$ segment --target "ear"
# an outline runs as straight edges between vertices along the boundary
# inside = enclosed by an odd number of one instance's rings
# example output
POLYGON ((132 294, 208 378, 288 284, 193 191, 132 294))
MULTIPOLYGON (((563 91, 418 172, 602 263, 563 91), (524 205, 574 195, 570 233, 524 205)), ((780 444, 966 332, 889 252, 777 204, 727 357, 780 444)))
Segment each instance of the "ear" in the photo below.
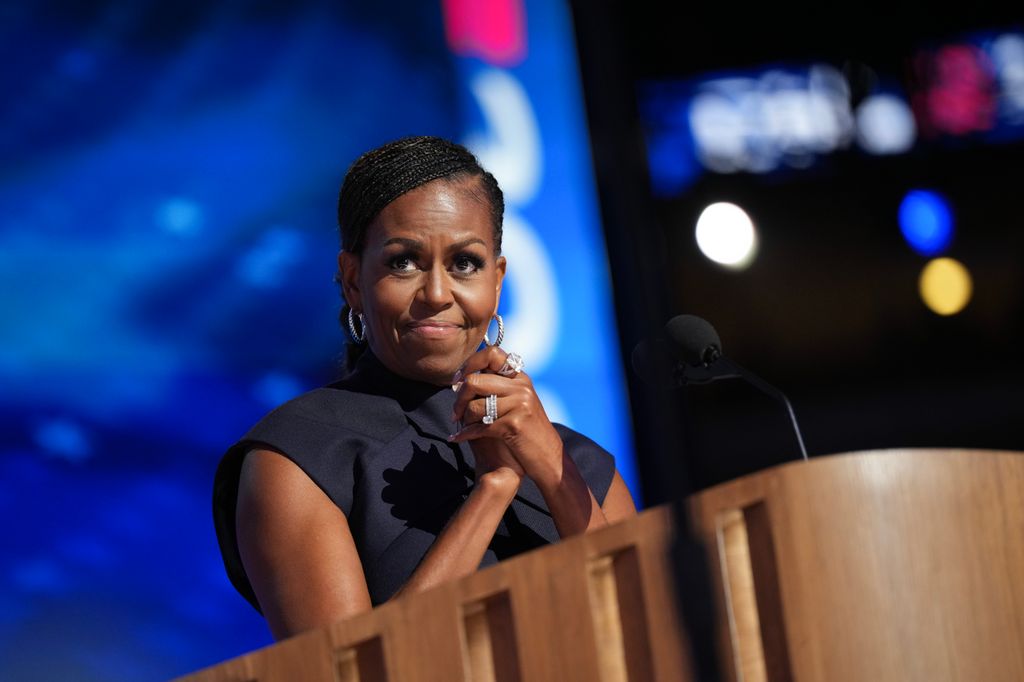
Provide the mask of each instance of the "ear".
POLYGON ((504 256, 499 256, 496 260, 496 291, 495 306, 493 314, 497 314, 501 296, 504 277, 506 273, 506 260, 504 256))
POLYGON ((338 253, 337 260, 341 286, 346 303, 357 313, 362 312, 361 292, 359 286, 360 258, 354 254, 343 250, 338 253))

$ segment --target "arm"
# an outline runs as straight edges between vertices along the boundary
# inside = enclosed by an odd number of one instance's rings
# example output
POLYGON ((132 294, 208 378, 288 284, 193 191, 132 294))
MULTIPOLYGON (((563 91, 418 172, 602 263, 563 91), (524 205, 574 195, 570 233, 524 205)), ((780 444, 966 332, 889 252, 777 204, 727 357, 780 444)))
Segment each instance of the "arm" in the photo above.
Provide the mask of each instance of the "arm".
POLYGON ((543 494, 560 536, 564 538, 577 534, 587 532, 606 526, 608 521, 602 509, 571 458, 559 448, 560 455, 553 459, 554 466, 542 467, 531 476, 543 494))
POLYGON ((609 525, 637 515, 637 510, 629 490, 617 470, 604 499, 602 509, 609 525))
POLYGON ((370 609, 371 603, 358 555, 345 516, 299 467, 282 455, 268 450, 254 450, 247 455, 242 467, 236 516, 236 527, 240 556, 274 638, 279 639, 370 609))
POLYGON ((551 512, 560 536, 564 538, 579 533, 588 532, 636 515, 636 509, 629 491, 616 470, 603 505, 599 505, 572 459, 564 452, 561 457, 561 470, 557 475, 549 474, 546 484, 535 478, 551 512))
MULTIPOLYGON (((275 639, 280 639, 370 610, 372 605, 356 546, 344 514, 296 464, 277 452, 256 449, 248 454, 242 466, 236 521, 239 549, 247 574, 275 639)), ((504 512, 518 488, 519 478, 501 469, 481 476, 467 499, 399 593, 421 590, 475 572, 504 512)))
POLYGON ((469 496, 439 536, 411 577, 395 596, 424 590, 441 583, 469 575, 476 571, 507 508, 513 500, 519 485, 519 478, 505 469, 480 475, 469 496))
POLYGON ((509 376, 497 374, 505 362, 506 354, 500 349, 492 346, 471 356, 452 380, 459 386, 453 418, 468 425, 450 438, 456 442, 469 441, 478 457, 485 451, 517 467, 537 484, 551 513, 560 536, 566 537, 596 529, 636 513, 631 497, 620 477, 615 474, 603 509, 597 502, 571 457, 565 452, 561 438, 547 417, 529 377, 522 372, 509 376), (497 419, 489 425, 482 422, 486 410, 484 396, 497 395, 497 419))

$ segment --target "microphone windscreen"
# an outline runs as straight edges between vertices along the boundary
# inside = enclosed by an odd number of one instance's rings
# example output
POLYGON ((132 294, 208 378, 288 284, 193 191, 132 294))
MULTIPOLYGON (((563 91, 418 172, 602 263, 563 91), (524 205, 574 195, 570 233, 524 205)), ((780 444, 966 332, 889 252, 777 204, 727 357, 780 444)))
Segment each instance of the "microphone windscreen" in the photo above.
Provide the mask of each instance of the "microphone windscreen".
POLYGON ((695 366, 712 362, 721 352, 721 343, 718 334, 709 322, 697 316, 685 314, 674 317, 666 323, 665 330, 669 340, 675 345, 682 358, 687 364, 695 366))
POLYGON ((650 384, 660 386, 671 386, 676 360, 668 342, 660 338, 651 340, 647 339, 643 340, 634 347, 631 356, 631 362, 634 372, 644 381, 650 384))

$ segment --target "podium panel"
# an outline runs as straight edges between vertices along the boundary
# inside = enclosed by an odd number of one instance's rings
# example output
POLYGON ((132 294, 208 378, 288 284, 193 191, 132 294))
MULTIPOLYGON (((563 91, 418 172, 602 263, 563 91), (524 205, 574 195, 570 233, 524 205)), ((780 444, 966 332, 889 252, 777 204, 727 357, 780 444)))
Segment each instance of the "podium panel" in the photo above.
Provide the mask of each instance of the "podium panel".
POLYGON ((695 523, 710 547, 719 603, 721 655, 731 680, 928 681, 957 680, 1024 681, 1024 453, 939 450, 890 450, 825 457, 787 464, 709 489, 691 500, 695 523))
MULTIPOLYGON (((1024 680, 1024 453, 944 450, 889 450, 822 457, 782 465, 705 490, 688 500, 694 530, 706 544, 715 589, 720 665, 729 682, 798 680, 802 682, 982 680, 992 682, 1024 680)), ((657 508, 617 525, 516 557, 465 578, 418 594, 411 594, 324 629, 307 633, 180 679, 192 682, 300 680, 339 682, 465 680, 687 681, 692 678, 677 614, 669 555, 673 535, 669 508, 657 508)))
POLYGON ((675 614, 673 584, 668 557, 672 534, 669 509, 659 507, 617 525, 509 559, 465 578, 416 594, 409 594, 327 628, 304 634, 179 679, 191 682, 289 682, 454 681, 577 680, 617 682, 628 680, 685 681, 690 680, 680 627, 675 614))

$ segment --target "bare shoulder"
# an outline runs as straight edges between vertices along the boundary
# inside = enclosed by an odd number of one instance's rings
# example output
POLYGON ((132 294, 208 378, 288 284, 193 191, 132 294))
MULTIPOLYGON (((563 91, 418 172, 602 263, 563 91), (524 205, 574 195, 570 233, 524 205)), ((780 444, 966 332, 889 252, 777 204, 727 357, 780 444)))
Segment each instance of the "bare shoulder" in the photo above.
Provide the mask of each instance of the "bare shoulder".
POLYGON ((370 608, 370 600, 357 549, 344 514, 301 468, 281 453, 264 449, 254 449, 247 454, 242 466, 236 516, 236 528, 240 555, 262 610, 276 638, 280 638, 325 625, 370 608))
POLYGON ((278 509, 296 504, 318 507, 320 502, 331 504, 328 498, 300 467, 283 454, 267 449, 253 449, 248 452, 243 461, 239 483, 239 506, 244 501, 253 506, 255 510, 266 507, 278 509), (315 492, 319 492, 323 499, 319 500, 315 492))

